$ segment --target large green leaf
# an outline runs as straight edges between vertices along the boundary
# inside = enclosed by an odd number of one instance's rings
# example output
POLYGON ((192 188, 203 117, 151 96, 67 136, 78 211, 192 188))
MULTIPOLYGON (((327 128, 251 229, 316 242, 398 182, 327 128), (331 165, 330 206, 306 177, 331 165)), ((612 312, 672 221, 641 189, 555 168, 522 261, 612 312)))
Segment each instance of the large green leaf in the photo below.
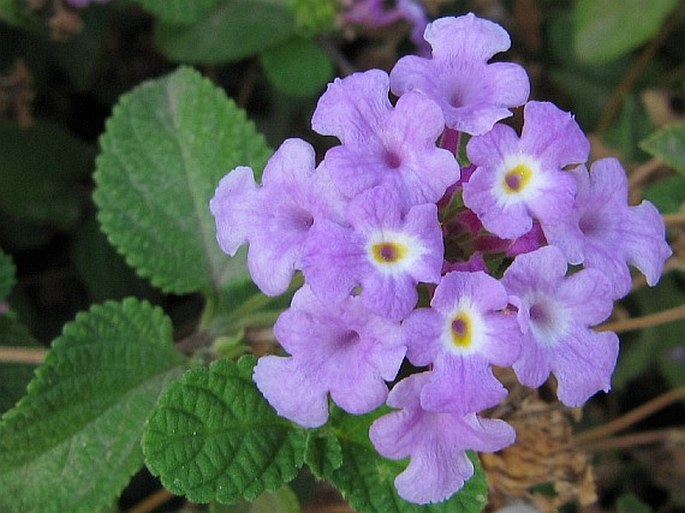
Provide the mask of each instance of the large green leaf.
POLYGON ((243 500, 253 500, 265 491, 275 491, 284 483, 294 478, 303 463, 305 440, 305 432, 277 415, 258 390, 252 380, 252 372, 256 359, 248 355, 236 363, 226 360, 218 360, 208 368, 192 369, 166 390, 151 415, 143 439, 143 449, 148 467, 172 493, 184 495, 193 502, 237 503, 243 500))
POLYGON ((218 64, 240 60, 281 43, 295 34, 296 26, 293 12, 288 6, 288 0, 224 0, 221 4, 191 25, 172 23, 158 23, 155 32, 155 39, 159 47, 170 59, 180 62, 203 64, 218 64))
POLYGON ((260 56, 261 63, 267 76, 274 86, 284 93, 294 96, 309 96, 321 92, 328 81, 332 79, 334 72, 334 67, 329 57, 313 40, 296 37, 276 47, 264 51, 260 56))
POLYGON ((652 155, 662 160, 674 169, 685 175, 685 123, 680 122, 668 125, 658 130, 645 139, 640 143, 640 147, 652 155))
POLYGON ((388 410, 384 408, 363 416, 348 415, 336 408, 331 421, 331 426, 340 443, 342 450, 342 465, 329 473, 328 479, 339 489, 354 508, 361 513, 481 513, 487 502, 487 482, 475 455, 471 458, 476 468, 475 474, 458 493, 448 500, 440 503, 423 506, 407 502, 398 496, 394 486, 394 478, 406 468, 407 461, 391 461, 380 456, 375 450, 368 437, 368 430, 373 421, 388 410))
POLYGON ((574 52, 582 61, 598 63, 612 60, 643 44, 656 34, 666 18, 678 4, 680 0, 601 0, 577 0, 575 4, 574 19, 574 52))
POLYGON ((191 1, 185 0, 138 0, 139 3, 147 10, 155 15, 159 20, 170 23, 183 24, 190 24, 195 23, 215 7, 226 0, 195 0, 191 1))
POLYGON ((0 172, 2 176, 2 184, 0 188, 0 209, 18 218, 37 223, 43 223, 65 229, 70 227, 78 220, 83 204, 83 197, 78 194, 79 184, 91 171, 93 154, 87 146, 50 122, 38 120, 30 127, 23 130, 14 123, 0 120, 0 172))
POLYGON ((72 252, 72 256, 77 272, 84 283, 93 302, 99 302, 110 299, 118 300, 128 296, 133 296, 157 302, 161 295, 158 290, 153 288, 148 281, 141 279, 135 272, 115 250, 101 231, 95 219, 90 219, 77 230, 72 252))
POLYGON ((28 393, 14 409, 8 411, 0 420, 0 509, 4 513, 96 513, 111 504, 143 462, 140 444, 145 419, 165 385, 180 373, 183 360, 173 347, 171 322, 159 308, 131 299, 119 303, 111 302, 96 306, 86 313, 78 314, 75 321, 65 326, 62 336, 55 340, 51 350, 28 387, 28 393))
POLYGON ((232 259, 221 252, 216 241, 214 221, 208 209, 208 204, 221 177, 237 165, 249 165, 260 171, 270 153, 265 141, 241 110, 208 80, 189 68, 181 68, 170 75, 144 84, 122 97, 107 125, 101 141, 102 152, 97 161, 95 200, 100 210, 98 217, 110 240, 138 272, 166 291, 184 293, 200 290, 210 293, 247 276, 244 252, 232 259))

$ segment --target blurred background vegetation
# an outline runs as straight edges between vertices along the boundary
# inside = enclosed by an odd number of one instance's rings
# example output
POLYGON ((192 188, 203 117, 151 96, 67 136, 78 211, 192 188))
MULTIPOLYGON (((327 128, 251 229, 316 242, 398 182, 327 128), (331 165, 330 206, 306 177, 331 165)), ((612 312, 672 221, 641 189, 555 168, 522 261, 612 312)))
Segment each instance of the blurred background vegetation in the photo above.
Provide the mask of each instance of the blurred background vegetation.
MULTIPOLYGON (((179 338, 193 330, 202 307, 200 297, 164 295, 134 273, 100 231, 91 197, 98 139, 118 97, 143 81, 166 74, 180 64, 191 64, 227 92, 258 126, 274 149, 287 137, 303 137, 316 145, 320 156, 330 142, 310 131, 309 120, 319 94, 332 77, 375 67, 389 70, 401 55, 414 51, 406 19, 378 28, 344 20, 337 0, 118 0, 77 9, 62 0, 0 0, 0 233, 1 265, 16 269, 16 283, 0 306, 0 346, 47 347, 66 321, 95 302, 133 295, 163 306, 172 317, 179 338), (4 313, 11 308, 20 323, 10 323, 4 313)), ((542 511, 633 512, 677 513, 685 511, 685 186, 685 3, 677 0, 426 0, 423 4, 430 18, 472 12, 502 24, 512 36, 512 50, 496 59, 514 60, 527 68, 532 82, 532 99, 552 101, 573 113, 593 142, 593 157, 618 156, 629 173, 632 204, 648 198, 663 212, 674 254, 658 287, 649 289, 637 278, 634 291, 616 307, 611 327, 621 332, 622 350, 612 393, 594 398, 573 422, 543 397, 514 396, 529 408, 509 417, 519 421, 519 452, 508 459, 485 461, 493 487, 492 511, 520 496, 542 511)), ((136 478, 120 501, 121 509, 135 511, 176 511, 189 505, 162 495, 158 505, 141 502, 159 487, 145 472, 136 478)), ((33 364, 0 361, 0 412, 12 407, 32 375, 33 364)), ((307 511, 347 511, 338 496, 304 478, 296 488, 307 511)), ((288 499, 262 502, 261 511, 293 511, 288 499)), ((0 299, 6 296, 0 271, 0 299)))

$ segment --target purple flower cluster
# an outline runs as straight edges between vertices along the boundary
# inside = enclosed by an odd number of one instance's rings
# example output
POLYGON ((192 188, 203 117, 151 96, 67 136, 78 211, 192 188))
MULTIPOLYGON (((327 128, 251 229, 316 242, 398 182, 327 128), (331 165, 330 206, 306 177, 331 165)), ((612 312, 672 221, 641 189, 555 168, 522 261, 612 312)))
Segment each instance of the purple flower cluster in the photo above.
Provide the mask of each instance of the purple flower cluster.
POLYGON ((222 179, 211 202, 221 248, 232 256, 242 244, 249 243, 248 264, 253 281, 269 296, 284 293, 297 270, 306 281, 274 326, 274 333, 289 356, 262 356, 253 372, 256 385, 280 415, 311 429, 327 423, 329 398, 349 414, 366 414, 384 403, 397 410, 374 421, 369 437, 380 454, 391 459, 411 458, 408 466, 394 481, 400 497, 419 504, 443 501, 459 490, 474 471, 465 451, 497 451, 514 442, 515 432, 506 422, 481 418, 482 411, 501 402, 508 392, 493 373, 493 366, 513 368, 521 384, 538 388, 552 375, 556 378, 558 398, 567 406, 579 406, 599 390, 608 391, 619 348, 616 334, 592 330, 610 316, 614 301, 630 291, 630 264, 641 271, 655 284, 670 253, 661 216, 649 202, 628 207, 626 174, 615 159, 599 160, 586 169, 590 144, 571 115, 549 103, 528 101, 529 82, 524 69, 514 63, 487 63, 495 54, 509 49, 509 36, 500 26, 472 15, 439 19, 426 27, 425 38, 432 48, 432 57, 403 57, 389 75, 376 69, 333 81, 319 100, 311 122, 315 132, 340 139, 317 167, 313 147, 301 140, 289 139, 272 155, 258 186, 249 167, 237 167, 222 179), (471 135, 465 150, 471 164, 461 170, 454 155, 460 133, 471 135), (523 104, 524 124, 521 136, 501 121, 523 104), (418 370, 390 387, 405 359, 418 370))

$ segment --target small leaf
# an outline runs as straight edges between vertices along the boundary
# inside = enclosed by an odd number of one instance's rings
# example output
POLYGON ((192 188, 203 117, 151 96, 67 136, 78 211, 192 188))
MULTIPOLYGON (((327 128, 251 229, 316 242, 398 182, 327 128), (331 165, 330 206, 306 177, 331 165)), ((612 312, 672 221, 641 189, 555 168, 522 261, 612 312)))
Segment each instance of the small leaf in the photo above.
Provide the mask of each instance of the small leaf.
POLYGON ((257 360, 253 357, 243 357, 236 363, 225 360, 217 360, 208 368, 193 369, 167 388, 150 417, 143 439, 143 449, 148 467, 172 493, 184 495, 193 502, 205 502, 236 503, 242 500, 253 500, 263 492, 276 490, 284 483, 294 478, 303 463, 305 439, 304 431, 278 416, 262 396, 252 381, 252 370, 257 360))
POLYGON ((249 165, 260 171, 270 153, 264 139, 240 109, 209 81, 191 69, 181 68, 170 75, 144 84, 122 98, 107 123, 101 142, 102 152, 97 161, 95 201, 100 210, 98 217, 110 240, 139 273, 167 292, 185 293, 203 290, 207 295, 247 276, 244 250, 232 259, 220 250, 216 240, 214 220, 210 214, 208 204, 221 177, 237 165, 249 165))
POLYGON ((375 450, 368 437, 368 431, 372 422, 382 414, 387 413, 386 407, 362 416, 347 415, 337 408, 331 423, 342 448, 343 464, 330 474, 329 480, 339 489, 354 508, 361 513, 481 513, 487 502, 487 484, 482 470, 475 455, 470 455, 476 469, 473 476, 459 492, 444 502, 422 506, 408 502, 398 496, 394 486, 394 479, 407 466, 407 461, 394 461, 383 458, 375 450))
POLYGON ((685 204, 685 176, 677 175, 650 184, 646 187, 643 193, 644 198, 652 202, 661 213, 673 213, 679 211, 685 204))
POLYGON ((95 306, 89 312, 78 314, 75 321, 67 324, 28 387, 28 395, 0 419, 0 511, 11 513, 94 513, 108 507, 119 495, 130 478, 142 465, 142 454, 139 446, 145 419, 165 385, 179 373, 183 358, 174 350, 171 338, 172 325, 161 309, 129 298, 121 303, 110 302, 95 306))
POLYGON ((260 56, 261 63, 268 78, 276 88, 287 95, 296 96, 309 96, 320 92, 329 80, 333 77, 334 69, 332 62, 325 52, 311 39, 295 38, 263 52, 260 56))
POLYGON ((139 3, 147 10, 155 15, 159 20, 170 23, 187 24, 195 23, 215 7, 220 4, 224 0, 195 0, 191 1, 185 0, 138 0, 139 3))
POLYGON ((652 513, 652 508, 647 504, 642 501, 635 495, 630 493, 619 496, 616 502, 618 513, 652 513))
POLYGON ((290 487, 286 485, 273 492, 266 492, 261 494, 257 499, 252 502, 244 502, 234 505, 229 505, 214 503, 210 506, 210 513, 300 513, 301 509, 299 502, 296 495, 290 487))
MULTIPOLYGON (((11 257, 0 250, 0 301, 4 300, 9 294, 14 285, 15 279, 16 268, 11 257)), ((0 315, 2 315, 1 310, 0 315)))
POLYGON ((325 32, 333 29, 341 7, 340 0, 291 0, 290 6, 295 14, 296 24, 299 30, 304 35, 313 35, 321 32, 325 32))
POLYGON ((337 438, 331 434, 327 434, 323 432, 310 432, 307 439, 307 444, 305 454, 305 462, 316 477, 320 479, 325 479, 329 478, 332 472, 340 468, 343 462, 342 453, 342 448, 337 438))
POLYGON ((94 4, 87 9, 80 10, 79 15, 83 21, 83 28, 79 33, 72 36, 67 40, 53 46, 56 57, 62 68, 68 75, 71 82, 76 89, 82 91, 86 90, 91 86, 93 78, 98 68, 103 63, 102 54, 110 34, 110 23, 113 17, 110 6, 94 4))
POLYGON ((574 17, 574 48, 576 56, 581 60, 586 62, 601 63, 613 60, 645 43, 656 34, 667 17, 678 4, 680 0, 654 0, 647 2, 640 0, 577 0, 575 4, 574 17))
POLYGON ((680 122, 668 125, 658 130, 641 142, 640 147, 652 155, 662 160, 674 169, 685 175, 685 123, 680 122))
POLYGON ((625 99, 622 107, 615 121, 605 135, 605 139, 611 147, 617 148, 621 153, 622 158, 628 161, 646 160, 648 156, 639 149, 639 142, 652 132, 653 127, 642 103, 635 94, 628 94, 625 99))
POLYGON ((16 217, 36 223, 44 223, 63 229, 68 229, 78 220, 83 204, 81 197, 73 191, 79 187, 79 182, 90 173, 93 155, 88 147, 52 123, 38 120, 30 127, 22 130, 13 122, 0 121, 0 168, 2 172, 2 186, 0 186, 0 209, 16 217))
POLYGON ((295 34, 296 28, 293 12, 288 8, 288 2, 281 0, 225 0, 216 8, 191 25, 183 25, 175 23, 158 23, 155 32, 155 39, 158 46, 165 55, 171 59, 180 62, 199 64, 221 64, 246 58, 266 49, 280 44, 295 34))
POLYGON ((8 23, 31 31, 38 34, 47 35, 46 27, 32 9, 28 3, 22 0, 0 0, 0 20, 8 23))

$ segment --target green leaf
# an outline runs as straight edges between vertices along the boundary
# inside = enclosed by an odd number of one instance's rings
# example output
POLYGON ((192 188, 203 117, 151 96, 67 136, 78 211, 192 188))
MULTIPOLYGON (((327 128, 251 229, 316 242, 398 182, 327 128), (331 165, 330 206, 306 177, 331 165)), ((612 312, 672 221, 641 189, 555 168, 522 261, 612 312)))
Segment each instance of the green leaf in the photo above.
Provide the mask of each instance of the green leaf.
POLYGON ((339 468, 331 473, 329 479, 344 495, 354 509, 362 513, 481 513, 487 502, 487 484, 482 470, 475 455, 470 455, 476 469, 474 475, 457 494, 448 500, 441 503, 423 506, 407 502, 398 496, 394 486, 394 478, 405 469, 407 461, 391 461, 380 456, 373 447, 368 437, 368 431, 372 422, 381 415, 388 412, 385 407, 366 415, 360 416, 347 415, 336 408, 332 416, 331 424, 342 449, 343 463, 339 468))
POLYGON ((100 511, 111 504, 143 462, 140 444, 145 419, 165 385, 180 373, 183 358, 173 349, 171 323, 161 309, 128 298, 120 303, 110 302, 92 307, 90 311, 78 314, 74 322, 68 323, 28 387, 28 395, 0 419, 0 511, 11 513, 92 513, 100 511))
POLYGON ((639 149, 639 142, 649 135, 653 129, 651 122, 642 104, 636 94, 630 94, 626 96, 624 103, 616 120, 607 132, 605 138, 609 145, 620 150, 622 158, 626 161, 631 161, 646 160, 648 156, 639 149))
POLYGON ((299 32, 305 35, 313 35, 317 33, 332 30, 335 26, 336 20, 341 9, 340 0, 290 0, 290 6, 295 14, 296 22, 299 32))
POLYGON ((320 92, 329 80, 333 77, 334 69, 332 62, 325 52, 312 40, 296 37, 278 46, 264 51, 260 56, 261 63, 266 75, 273 85, 283 93, 293 96, 309 96, 320 92))
POLYGON ((652 513, 652 508, 647 504, 643 502, 635 495, 630 493, 619 496, 616 502, 618 513, 652 513))
POLYGON ((90 148, 65 132, 56 125, 46 121, 37 120, 30 128, 22 129, 12 122, 0 121, 0 173, 2 173, 2 185, 0 189, 0 209, 16 217, 36 223, 44 223, 63 229, 68 229, 78 220, 84 203, 82 196, 74 192, 79 189, 79 183, 90 173, 93 155, 90 148))
POLYGON ((652 155, 662 160, 674 169, 685 175, 685 122, 669 124, 658 130, 640 143, 640 147, 652 155))
POLYGON ((661 213, 674 213, 680 210, 685 203, 685 176, 677 175, 660 180, 647 186, 643 193, 644 198, 652 202, 661 213))
POLYGON ((193 24, 199 20, 214 8, 225 0, 195 0, 191 1, 185 0, 138 0, 138 2, 147 10, 153 14, 160 20, 164 22, 179 24, 193 24))
POLYGON ((208 204, 221 177, 237 165, 249 165, 259 173, 270 153, 265 141, 245 115, 220 89, 191 69, 182 68, 165 77, 145 83, 121 98, 106 126, 106 132, 100 141, 102 152, 97 161, 95 201, 99 208, 98 217, 110 240, 139 273, 167 292, 186 293, 201 290, 207 294, 247 277, 244 250, 232 259, 220 250, 216 240, 214 220, 209 211, 208 204))
POLYGON ((342 448, 336 436, 320 431, 318 432, 309 432, 305 454, 305 462, 316 477, 320 479, 328 479, 333 472, 341 467, 343 462, 342 453, 342 448))
MULTIPOLYGON (((35 365, 11 363, 7 364, 0 364, 0 414, 11 408, 25 393, 26 388, 34 373, 35 365)), ((17 321, 13 315, 7 314, 0 314, 0 346, 13 347, 36 348, 40 347, 26 327, 17 321)))
POLYGON ((193 502, 206 502, 235 503, 243 500, 253 500, 265 491, 273 491, 295 477, 303 462, 306 432, 277 415, 258 390, 252 380, 252 370, 257 359, 248 355, 235 363, 225 360, 217 360, 208 368, 192 369, 166 390, 151 415, 143 439, 143 449, 148 467, 172 493, 184 495, 193 502))
POLYGON ((220 64, 240 60, 282 43, 294 35, 296 28, 293 12, 289 9, 287 0, 224 0, 221 4, 191 25, 185 25, 174 23, 158 23, 155 32, 156 43, 163 53, 173 61, 198 64, 220 64))
POLYGON ((46 28, 35 13, 30 7, 27 1, 19 0, 0 0, 0 21, 29 30, 35 33, 47 34, 46 28))
POLYGON ((296 495, 290 487, 286 485, 274 492, 266 492, 261 494, 257 499, 252 502, 244 502, 234 505, 229 505, 214 503, 210 506, 210 513, 299 513, 301 510, 299 502, 296 495))
MULTIPOLYGON (((9 294, 15 282, 15 278, 16 268, 11 257, 0 250, 0 301, 4 300, 9 294)), ((1 311, 0 315, 2 315, 1 311)))
POLYGON ((157 302, 160 294, 149 282, 137 276, 135 272, 115 250, 101 231, 95 219, 90 219, 78 229, 73 247, 73 259, 76 270, 88 289, 89 295, 93 302, 98 302, 110 299, 121 299, 128 296, 133 296, 157 302))
POLYGON ((68 75, 71 82, 77 90, 86 90, 91 85, 96 69, 103 64, 102 53, 110 33, 109 29, 112 18, 112 10, 109 5, 101 5, 93 4, 87 9, 81 10, 79 14, 83 21, 83 28, 79 33, 60 43, 52 46, 56 57, 62 68, 68 75))
POLYGON ((667 17, 678 4, 680 0, 654 0, 647 2, 643 0, 576 0, 573 23, 574 29, 574 48, 576 56, 582 61, 597 63, 608 62, 636 48, 646 42, 656 34, 667 17))

